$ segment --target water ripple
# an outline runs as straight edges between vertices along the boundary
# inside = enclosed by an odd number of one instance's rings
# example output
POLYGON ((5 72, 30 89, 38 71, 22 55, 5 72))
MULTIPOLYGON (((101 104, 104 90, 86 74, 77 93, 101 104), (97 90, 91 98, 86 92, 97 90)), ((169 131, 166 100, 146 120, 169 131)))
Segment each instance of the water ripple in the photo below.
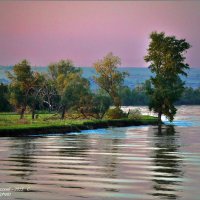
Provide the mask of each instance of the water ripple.
POLYGON ((0 168, 0 188, 12 188, 11 199, 27 199, 31 200, 40 199, 59 200, 63 199, 76 200, 82 199, 99 200, 116 199, 120 200, 125 199, 141 199, 145 200, 156 199, 185 199, 190 200, 197 199, 200 195, 198 186, 200 185, 200 147, 199 132, 198 128, 192 127, 171 127, 165 126, 160 130, 155 127, 147 126, 142 127, 115 128, 87 131, 81 134, 75 133, 42 137, 22 138, 2 138, 0 145, 0 153, 1 157, 0 168))

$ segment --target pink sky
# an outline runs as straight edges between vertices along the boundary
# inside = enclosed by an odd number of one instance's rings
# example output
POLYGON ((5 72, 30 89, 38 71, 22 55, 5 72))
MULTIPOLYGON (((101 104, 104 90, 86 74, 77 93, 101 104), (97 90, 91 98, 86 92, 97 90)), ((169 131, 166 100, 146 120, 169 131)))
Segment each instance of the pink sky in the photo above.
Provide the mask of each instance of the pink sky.
POLYGON ((0 5, 0 65, 11 65, 16 63, 25 58, 30 61, 32 65, 47 65, 51 62, 57 61, 60 59, 72 59, 77 66, 91 66, 96 60, 101 58, 106 54, 111 51, 122 59, 122 66, 133 66, 138 67, 147 66, 143 59, 147 49, 149 40, 149 34, 153 31, 164 31, 166 34, 175 35, 179 38, 185 38, 192 46, 187 55, 187 62, 194 67, 200 67, 200 1, 102 1, 74 1, 76 2, 68 1, 8 1, 10 2, 2 1, 0 5))

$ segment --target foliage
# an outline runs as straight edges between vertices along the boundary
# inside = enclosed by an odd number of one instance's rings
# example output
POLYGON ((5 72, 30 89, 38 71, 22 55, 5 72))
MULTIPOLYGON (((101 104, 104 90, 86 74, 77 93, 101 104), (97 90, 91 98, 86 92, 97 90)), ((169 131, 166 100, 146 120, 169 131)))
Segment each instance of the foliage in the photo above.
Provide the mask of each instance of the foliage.
POLYGON ((22 60, 22 61, 15 65, 13 69, 13 73, 15 74, 8 73, 7 75, 10 80, 11 80, 10 87, 10 96, 9 100, 12 105, 17 109, 20 108, 21 110, 21 116, 19 117, 23 118, 24 113, 28 104, 31 104, 31 94, 33 94, 38 83, 37 82, 40 76, 39 77, 39 73, 34 73, 31 71, 31 67, 28 61, 26 60, 22 60))
POLYGON ((1 97, 0 102, 0 112, 2 112, 11 111, 12 107, 8 100, 9 91, 8 90, 8 86, 3 84, 2 82, 0 85, 0 99, 1 97))
POLYGON ((200 105, 200 87, 195 89, 194 89, 190 87, 188 89, 188 87, 186 88, 185 89, 181 97, 176 103, 178 105, 200 105))
POLYGON ((48 108, 48 112, 55 111, 58 107, 59 103, 58 92, 56 88, 55 81, 48 75, 50 74, 41 74, 43 80, 40 86, 40 97, 39 108, 42 109, 48 108))
POLYGON ((91 96, 90 91, 90 86, 89 81, 81 76, 81 74, 77 74, 72 73, 66 78, 68 78, 68 82, 65 87, 63 96, 61 100, 62 104, 64 104, 68 109, 71 108, 76 109, 74 110, 79 110, 81 111, 87 104, 91 96))
POLYGON ((30 97, 29 104, 31 108, 32 114, 32 119, 36 118, 35 117, 35 112, 37 106, 37 109, 39 105, 42 100, 41 91, 43 90, 43 86, 45 82, 44 83, 45 77, 43 75, 37 72, 34 72, 33 75, 34 80, 33 83, 32 87, 29 93, 30 97))
POLYGON ((104 118, 107 119, 118 119, 127 118, 127 114, 122 111, 119 107, 114 107, 116 108, 112 108, 108 109, 106 113, 105 114, 104 118))
POLYGON ((106 128, 112 126, 123 126, 140 125, 144 125, 157 124, 157 118, 150 116, 142 116, 141 119, 137 120, 132 120, 125 118, 126 119, 102 120, 68 120, 70 119, 64 120, 60 120, 59 117, 52 114, 40 114, 39 117, 34 120, 31 119, 31 115, 25 115, 24 119, 18 119, 18 115, 10 113, 0 113, 0 135, 3 136, 12 136, 23 135, 34 134, 34 135, 38 133, 41 134, 58 133, 62 133, 78 131, 88 129, 102 128, 106 128))
MULTIPOLYGON (((150 83, 148 81, 142 85, 140 85, 136 87, 131 90, 131 88, 127 87, 122 88, 121 92, 120 90, 120 94, 122 101, 122 105, 125 106, 147 105, 149 105, 150 99, 149 101, 150 96, 146 94, 146 90, 149 86, 150 83)), ((181 96, 175 103, 175 105, 200 105, 200 88, 192 89, 194 88, 189 87, 185 87, 183 92, 181 96)))
POLYGON ((109 108, 111 104, 111 100, 109 96, 99 93, 95 94, 93 94, 92 103, 92 113, 96 114, 96 118, 98 119, 102 119, 104 116, 106 112, 109 108))
POLYGON ((108 53, 102 60, 97 61, 94 65, 95 71, 96 69, 97 76, 94 76, 94 79, 98 86, 104 90, 111 98, 113 103, 116 107, 120 107, 121 105, 121 101, 119 93, 120 89, 123 85, 124 79, 127 74, 124 72, 119 72, 117 69, 118 66, 120 66, 121 62, 120 58, 116 56, 115 57, 112 53, 108 53))
POLYGON ((68 59, 66 60, 61 60, 56 63, 51 63, 48 67, 48 69, 49 73, 53 80, 55 80, 59 79, 59 76, 61 76, 60 79, 62 79, 62 78, 67 76, 70 73, 75 73, 80 72, 80 68, 75 68, 75 67, 72 61, 68 59))
MULTIPOLYGON (((73 115, 75 119, 76 118, 82 118, 82 117, 86 119, 102 119, 106 111, 107 111, 111 104, 111 101, 109 97, 96 93, 92 93, 91 91, 87 90, 85 90, 85 92, 82 96, 81 94, 81 98, 78 97, 79 101, 70 109, 70 115, 73 115), (73 114, 77 113, 76 114, 76 115, 73 114)), ((84 90, 81 91, 84 92, 84 90)))
POLYGON ((132 89, 126 86, 121 88, 120 92, 120 96, 122 103, 123 106, 140 105, 148 105, 149 101, 149 99, 146 93, 146 91, 145 84, 141 84, 132 89))
POLYGON ((128 114, 128 118, 131 119, 140 119, 142 116, 141 111, 138 109, 133 109, 129 111, 128 114))
POLYGON ((62 108, 62 113, 61 118, 64 119, 66 110, 73 109, 71 108, 78 109, 82 110, 81 109, 87 102, 88 96, 90 93, 90 88, 89 81, 86 79, 82 77, 82 72, 79 68, 75 67, 72 61, 68 60, 61 60, 61 61, 49 65, 49 73, 56 88, 58 94, 60 98, 60 104, 62 108))
POLYGON ((145 61, 150 63, 149 69, 150 69, 152 73, 155 73, 155 76, 151 78, 146 86, 147 90, 147 95, 148 93, 150 99, 149 108, 155 112, 158 113, 158 117, 161 122, 161 115, 163 114, 172 121, 176 113, 176 109, 174 104, 181 96, 184 90, 184 82, 181 80, 180 75, 187 76, 186 70, 189 69, 189 65, 185 61, 184 53, 190 48, 190 44, 185 41, 185 39, 178 40, 173 36, 165 36, 165 33, 161 32, 162 33, 153 32, 150 36, 151 41, 150 42, 148 50, 148 54, 144 57, 145 61))

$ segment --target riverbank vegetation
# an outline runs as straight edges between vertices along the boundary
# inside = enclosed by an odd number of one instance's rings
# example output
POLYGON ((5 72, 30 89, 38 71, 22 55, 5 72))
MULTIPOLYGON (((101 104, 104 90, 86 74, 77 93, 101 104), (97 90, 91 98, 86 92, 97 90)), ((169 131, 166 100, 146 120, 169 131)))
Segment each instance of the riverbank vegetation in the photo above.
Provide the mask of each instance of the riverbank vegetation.
MULTIPOLYGON (((122 87, 119 93, 121 101, 121 105, 124 106, 148 106, 149 102, 149 98, 147 94, 146 95, 145 83, 143 84, 138 85, 132 89, 130 87, 126 86, 122 87)), ((200 105, 200 88, 196 88, 186 87, 185 88, 182 95, 179 100, 175 102, 175 105, 200 105)), ((0 103, 0 112, 10 112, 14 111, 13 107, 12 106, 8 100, 8 85, 1 83, 0 86, 0 94, 1 98, 0 103)), ((37 102, 36 108, 37 108, 36 112, 41 112, 39 111, 47 112, 51 113, 51 108, 49 108, 48 103, 44 100, 43 105, 39 105, 37 102)), ((105 96, 105 102, 106 100, 109 105, 111 105, 110 101, 112 100, 107 96, 105 96)), ((52 91, 49 91, 49 99, 51 99, 53 95, 53 88, 52 91)), ((46 90, 48 90, 48 86, 46 86, 46 90)))
POLYGON ((8 72, 7 76, 10 81, 8 85, 0 84, 0 93, 1 97, 0 104, 0 112, 14 112, 15 114, 11 115, 7 114, 0 116, 0 126, 21 127, 45 127, 46 125, 55 126, 75 123, 84 123, 84 120, 115 120, 119 119, 128 120, 142 120, 146 117, 137 111, 130 111, 126 114, 121 110, 121 106, 140 105, 149 105, 150 109, 157 113, 160 120, 162 113, 172 121, 176 111, 175 104, 187 104, 187 100, 193 104, 198 104, 200 97, 200 89, 184 88, 184 82, 180 79, 179 75, 187 75, 184 69, 189 69, 189 65, 184 62, 185 58, 182 54, 191 46, 184 40, 177 40, 175 37, 167 36, 163 33, 153 32, 150 36, 151 41, 149 46, 148 53, 145 57, 145 61, 150 63, 149 69, 156 75, 148 80, 143 84, 131 89, 124 85, 124 79, 128 74, 117 69, 121 64, 121 59, 109 52, 103 59, 97 61, 92 65, 97 72, 93 78, 98 87, 97 91, 92 90, 88 79, 84 78, 81 68, 75 66, 73 62, 68 59, 49 64, 48 69, 48 73, 41 73, 33 71, 31 65, 26 59, 14 65, 12 72, 8 72), (17 117, 18 113, 19 120, 13 120, 17 117), (7 115, 11 119, 5 119, 7 115))
POLYGON ((9 102, 11 109, 15 113, 2 113, 0 116, 0 132, 5 135, 11 134, 34 133, 52 133, 77 131, 85 129, 104 128, 111 126, 143 125, 146 124, 157 124, 157 118, 148 116, 144 116, 140 113, 130 111, 126 113, 121 110, 121 99, 119 93, 120 89, 124 87, 123 82, 126 74, 117 70, 118 65, 120 65, 120 58, 110 53, 101 60, 93 64, 98 74, 93 78, 99 86, 99 90, 95 92, 91 90, 89 81, 82 77, 82 72, 80 68, 74 66, 73 62, 69 60, 63 60, 49 65, 49 74, 42 74, 32 71, 30 63, 26 60, 24 60, 14 66, 12 73, 7 73, 8 77, 11 81, 7 87, 2 85, 3 90, 4 88, 3 98, 9 102), (114 104, 114 108, 109 107, 114 104))
POLYGON ((19 136, 31 134, 31 135, 36 134, 62 133, 73 132, 79 132, 82 130, 113 127, 118 127, 144 125, 156 125, 158 122, 157 118, 152 116, 138 115, 130 115, 129 118, 127 114, 124 118, 116 119, 109 119, 107 116, 103 119, 89 119, 79 118, 73 119, 76 117, 74 113, 67 115, 65 119, 61 120, 59 114, 38 114, 36 119, 33 120, 31 114, 25 114, 23 119, 19 119, 19 116, 15 113, 0 113, 0 136, 19 136))
POLYGON ((82 73, 81 69, 75 67, 70 60, 63 60, 49 65, 49 74, 42 74, 32 72, 31 67, 28 61, 24 60, 14 66, 13 73, 8 73, 8 77, 12 80, 3 96, 10 104, 14 112, 15 113, 4 113, 0 114, 0 130, 1 136, 31 134, 58 133, 78 131, 87 129, 104 128, 112 126, 148 125, 154 125, 158 122, 156 117, 146 116, 142 115, 139 111, 130 111, 126 113, 121 110, 121 99, 119 94, 120 88, 124 87, 123 83, 125 74, 117 71, 117 65, 120 63, 120 59, 110 53, 103 60, 99 61, 95 64, 97 71, 97 76, 94 78, 100 88, 98 91, 94 92, 90 89, 90 85, 88 80, 82 77, 82 73), (114 104, 114 108, 109 107, 114 104), (107 71, 106 73, 101 73, 107 71))
MULTIPOLYGON (((124 106, 148 106, 150 99, 149 101, 149 97, 146 93, 145 83, 143 84, 141 84, 132 89, 129 87, 125 86, 120 92, 121 99, 123 107, 124 106)), ((175 102, 175 105, 200 105, 200 88, 196 88, 194 89, 190 87, 185 87, 181 97, 180 98, 180 99, 175 102)))
POLYGON ((150 35, 150 42, 147 54, 144 58, 145 61, 150 64, 149 68, 154 75, 146 83, 146 92, 149 97, 149 109, 153 111, 158 114, 158 119, 161 124, 161 116, 164 115, 171 121, 173 121, 175 115, 177 110, 175 106, 175 102, 179 100, 182 95, 184 91, 185 82, 181 78, 180 76, 187 76, 187 70, 189 70, 189 65, 185 61, 185 54, 191 46, 185 39, 178 39, 174 36, 166 36, 164 32, 158 33, 153 31, 150 35))

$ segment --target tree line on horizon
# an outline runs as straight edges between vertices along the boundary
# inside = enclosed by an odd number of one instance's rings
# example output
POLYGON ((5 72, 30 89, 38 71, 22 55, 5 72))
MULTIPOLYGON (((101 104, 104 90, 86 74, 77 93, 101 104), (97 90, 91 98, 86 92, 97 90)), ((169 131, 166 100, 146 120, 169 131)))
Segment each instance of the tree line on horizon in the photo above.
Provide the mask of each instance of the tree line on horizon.
POLYGON ((55 63, 48 64, 48 73, 44 74, 32 71, 30 63, 25 59, 15 65, 12 73, 8 72, 7 76, 10 80, 9 85, 0 85, 1 100, 0 103, 0 111, 14 110, 20 113, 20 118, 23 118, 28 107, 32 114, 34 120, 36 111, 47 109, 51 112, 59 112, 61 119, 64 119, 66 112, 77 112, 81 114, 86 118, 91 117, 98 119, 102 118, 112 104, 119 112, 121 105, 149 105, 149 109, 157 113, 160 121, 163 114, 171 121, 172 121, 176 112, 175 104, 185 104, 189 103, 196 104, 200 104, 200 89, 194 90, 190 88, 185 88, 185 83, 181 80, 180 75, 187 76, 187 71, 190 67, 185 61, 185 53, 192 46, 184 40, 186 39, 177 40, 175 36, 166 36, 164 32, 158 33, 153 31, 150 35, 150 42, 147 54, 144 58, 146 62, 150 64, 149 68, 154 75, 143 84, 131 89, 124 85, 124 78, 129 75, 125 72, 121 72, 117 69, 121 64, 120 58, 109 53, 102 59, 95 62, 93 66, 97 74, 93 78, 99 88, 97 91, 92 91, 89 80, 83 77, 81 68, 75 67, 71 60, 61 60, 55 63), (190 97, 195 96, 196 100, 190 97))

